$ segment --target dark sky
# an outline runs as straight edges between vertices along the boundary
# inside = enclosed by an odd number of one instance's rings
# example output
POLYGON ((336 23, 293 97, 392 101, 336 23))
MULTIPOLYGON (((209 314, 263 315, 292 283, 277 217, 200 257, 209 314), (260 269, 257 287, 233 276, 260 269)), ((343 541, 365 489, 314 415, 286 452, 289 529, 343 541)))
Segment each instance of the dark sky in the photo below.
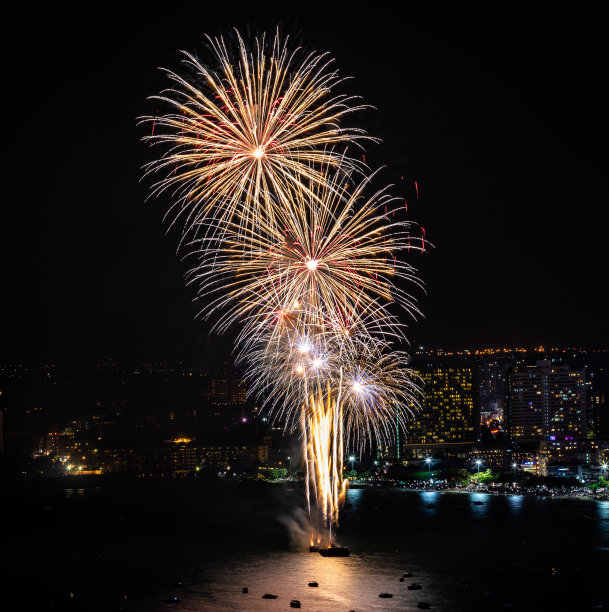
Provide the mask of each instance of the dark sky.
POLYGON ((493 8, 455 3, 449 8, 426 2, 275 3, 257 2, 166 4, 162 10, 115 11, 102 4, 84 13, 55 7, 37 13, 27 7, 3 27, 4 104, 3 145, 10 159, 6 162, 0 223, 2 256, 0 359, 54 360, 115 359, 191 359, 207 349, 207 328, 195 319, 194 291, 184 286, 185 265, 176 257, 176 235, 166 235, 160 219, 168 201, 145 202, 146 186, 139 183, 140 167, 149 157, 134 119, 152 109, 145 99, 166 84, 157 66, 177 67, 178 49, 201 50, 203 33, 224 34, 233 26, 261 31, 280 26, 314 49, 331 51, 342 74, 354 76, 348 87, 377 108, 357 119, 383 143, 369 148, 366 161, 373 166, 388 165, 380 180, 397 183, 395 194, 411 196, 400 176, 419 181, 421 198, 408 207, 413 220, 423 225, 435 250, 412 258, 427 285, 428 295, 418 294, 425 319, 413 323, 409 333, 416 344, 454 348, 525 345, 608 345, 607 286, 604 213, 607 205, 607 109, 603 19, 594 9, 545 7, 493 8))

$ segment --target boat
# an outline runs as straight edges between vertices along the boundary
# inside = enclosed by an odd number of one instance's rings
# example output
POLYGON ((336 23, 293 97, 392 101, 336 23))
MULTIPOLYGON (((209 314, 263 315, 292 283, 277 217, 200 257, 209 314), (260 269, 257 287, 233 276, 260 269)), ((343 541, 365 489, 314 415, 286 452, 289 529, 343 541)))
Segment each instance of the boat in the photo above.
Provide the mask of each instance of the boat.
POLYGON ((394 595, 389 593, 383 592, 379 594, 380 599, 381 598, 392 598, 393 596, 394 595))
POLYGON ((420 602, 416 605, 419 609, 428 610, 432 607, 431 606, 428 602, 420 602))
POLYGON ((173 585, 175 589, 176 588, 183 588, 184 585, 183 582, 179 581, 173 585))
POLYGON ((310 545, 309 548, 309 552, 313 553, 316 552, 320 552, 321 548, 319 545, 310 545))
POLYGON ((314 581, 312 581, 308 583, 309 588, 310 587, 317 587, 319 586, 318 582, 314 581))
POLYGON ((404 578, 412 577, 413 575, 412 573, 408 572, 404 572, 403 575, 404 578))
POLYGON ((178 596, 172 596, 167 599, 167 603, 179 603, 180 599, 178 596))
POLYGON ((262 596, 263 599, 275 599, 279 597, 276 595, 271 594, 267 593, 262 596))
POLYGON ((410 590, 421 590, 422 588, 421 584, 419 583, 414 583, 406 587, 410 590))
POLYGON ((242 591, 243 594, 247 594, 248 592, 248 587, 244 587, 243 586, 242 591))
POLYGON ((400 582, 404 582, 405 578, 404 577, 400 577, 399 580, 400 582))
POLYGON ((295 608, 301 608, 301 602, 298 600, 291 600, 290 605, 290 607, 295 608))
POLYGON ((319 550, 320 554, 325 557, 346 557, 350 556, 349 549, 348 547, 344 547, 334 546, 330 546, 319 550))

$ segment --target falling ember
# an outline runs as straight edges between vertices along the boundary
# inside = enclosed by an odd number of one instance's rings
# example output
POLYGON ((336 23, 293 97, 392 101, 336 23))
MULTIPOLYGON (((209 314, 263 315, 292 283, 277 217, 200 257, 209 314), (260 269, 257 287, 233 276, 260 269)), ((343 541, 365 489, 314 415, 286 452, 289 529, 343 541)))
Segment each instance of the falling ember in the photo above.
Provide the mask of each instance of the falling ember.
POLYGON ((419 192, 418 183, 415 179, 414 183, 416 194, 417 200, 419 196, 419 192))

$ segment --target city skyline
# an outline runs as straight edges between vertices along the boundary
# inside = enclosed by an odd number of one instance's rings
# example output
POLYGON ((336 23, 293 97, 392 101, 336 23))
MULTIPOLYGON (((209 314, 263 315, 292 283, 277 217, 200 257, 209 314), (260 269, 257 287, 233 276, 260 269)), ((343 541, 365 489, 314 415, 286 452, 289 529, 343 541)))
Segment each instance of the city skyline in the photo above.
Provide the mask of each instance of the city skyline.
MULTIPOLYGON (((465 351, 457 355, 438 351, 416 351, 411 367, 420 378, 423 391, 421 410, 406 416, 408 428, 399 432, 400 443, 417 450, 416 455, 426 454, 425 448, 447 448, 454 444, 475 447, 519 448, 547 444, 549 453, 556 447, 559 459, 564 450, 578 452, 592 441, 605 443, 609 436, 607 406, 609 351, 561 351, 539 353, 539 348, 528 352, 473 353, 465 351)), ((26 446, 36 446, 36 436, 47 435, 57 436, 59 431, 104 426, 121 434, 107 439, 118 445, 130 444, 126 431, 131 431, 131 444, 159 443, 169 436, 201 440, 223 439, 227 441, 252 440, 270 425, 256 398, 246 392, 251 383, 228 357, 220 367, 212 364, 164 363, 129 364, 108 362, 93 364, 43 364, 39 366, 8 364, 0 365, 0 388, 3 392, 2 402, 11 435, 25 435, 26 446)), ((287 427, 287 444, 293 436, 287 427)), ((276 423, 272 426, 277 431, 285 429, 276 423)))

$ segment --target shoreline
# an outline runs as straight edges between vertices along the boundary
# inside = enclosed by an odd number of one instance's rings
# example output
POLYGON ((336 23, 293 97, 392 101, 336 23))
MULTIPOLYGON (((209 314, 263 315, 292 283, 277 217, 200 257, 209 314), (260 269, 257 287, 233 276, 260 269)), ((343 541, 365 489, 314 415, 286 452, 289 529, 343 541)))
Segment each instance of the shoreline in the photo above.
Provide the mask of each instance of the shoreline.
MULTIPOLYGON (((76 489, 101 488, 114 485, 123 485, 136 482, 144 488, 152 487, 156 484, 170 488, 188 484, 192 485, 199 484, 202 488, 207 487, 225 489, 236 489, 242 487, 302 486, 303 479, 280 479, 273 481, 259 481, 248 479, 226 481, 221 479, 210 481, 199 481, 195 478, 144 478, 136 476, 113 475, 78 476, 57 476, 41 478, 21 479, 4 481, 4 485, 18 489, 25 488, 55 488, 76 489)), ((350 481, 347 489, 397 489, 405 491, 423 493, 481 494, 501 496, 537 497, 555 499, 575 499, 591 501, 609 501, 609 490, 594 494, 585 489, 579 487, 572 490, 542 487, 510 489, 496 488, 432 487, 400 485, 396 483, 379 481, 374 482, 350 481)))
POLYGON ((433 488, 384 485, 380 484, 354 483, 354 485, 349 485, 348 489, 397 489, 414 492, 444 493, 461 494, 483 494, 499 496, 540 497, 554 499, 576 499, 590 501, 609 501, 609 491, 601 495, 586 495, 580 490, 570 492, 557 489, 552 489, 548 488, 539 490, 509 490, 469 489, 454 487, 433 488))

